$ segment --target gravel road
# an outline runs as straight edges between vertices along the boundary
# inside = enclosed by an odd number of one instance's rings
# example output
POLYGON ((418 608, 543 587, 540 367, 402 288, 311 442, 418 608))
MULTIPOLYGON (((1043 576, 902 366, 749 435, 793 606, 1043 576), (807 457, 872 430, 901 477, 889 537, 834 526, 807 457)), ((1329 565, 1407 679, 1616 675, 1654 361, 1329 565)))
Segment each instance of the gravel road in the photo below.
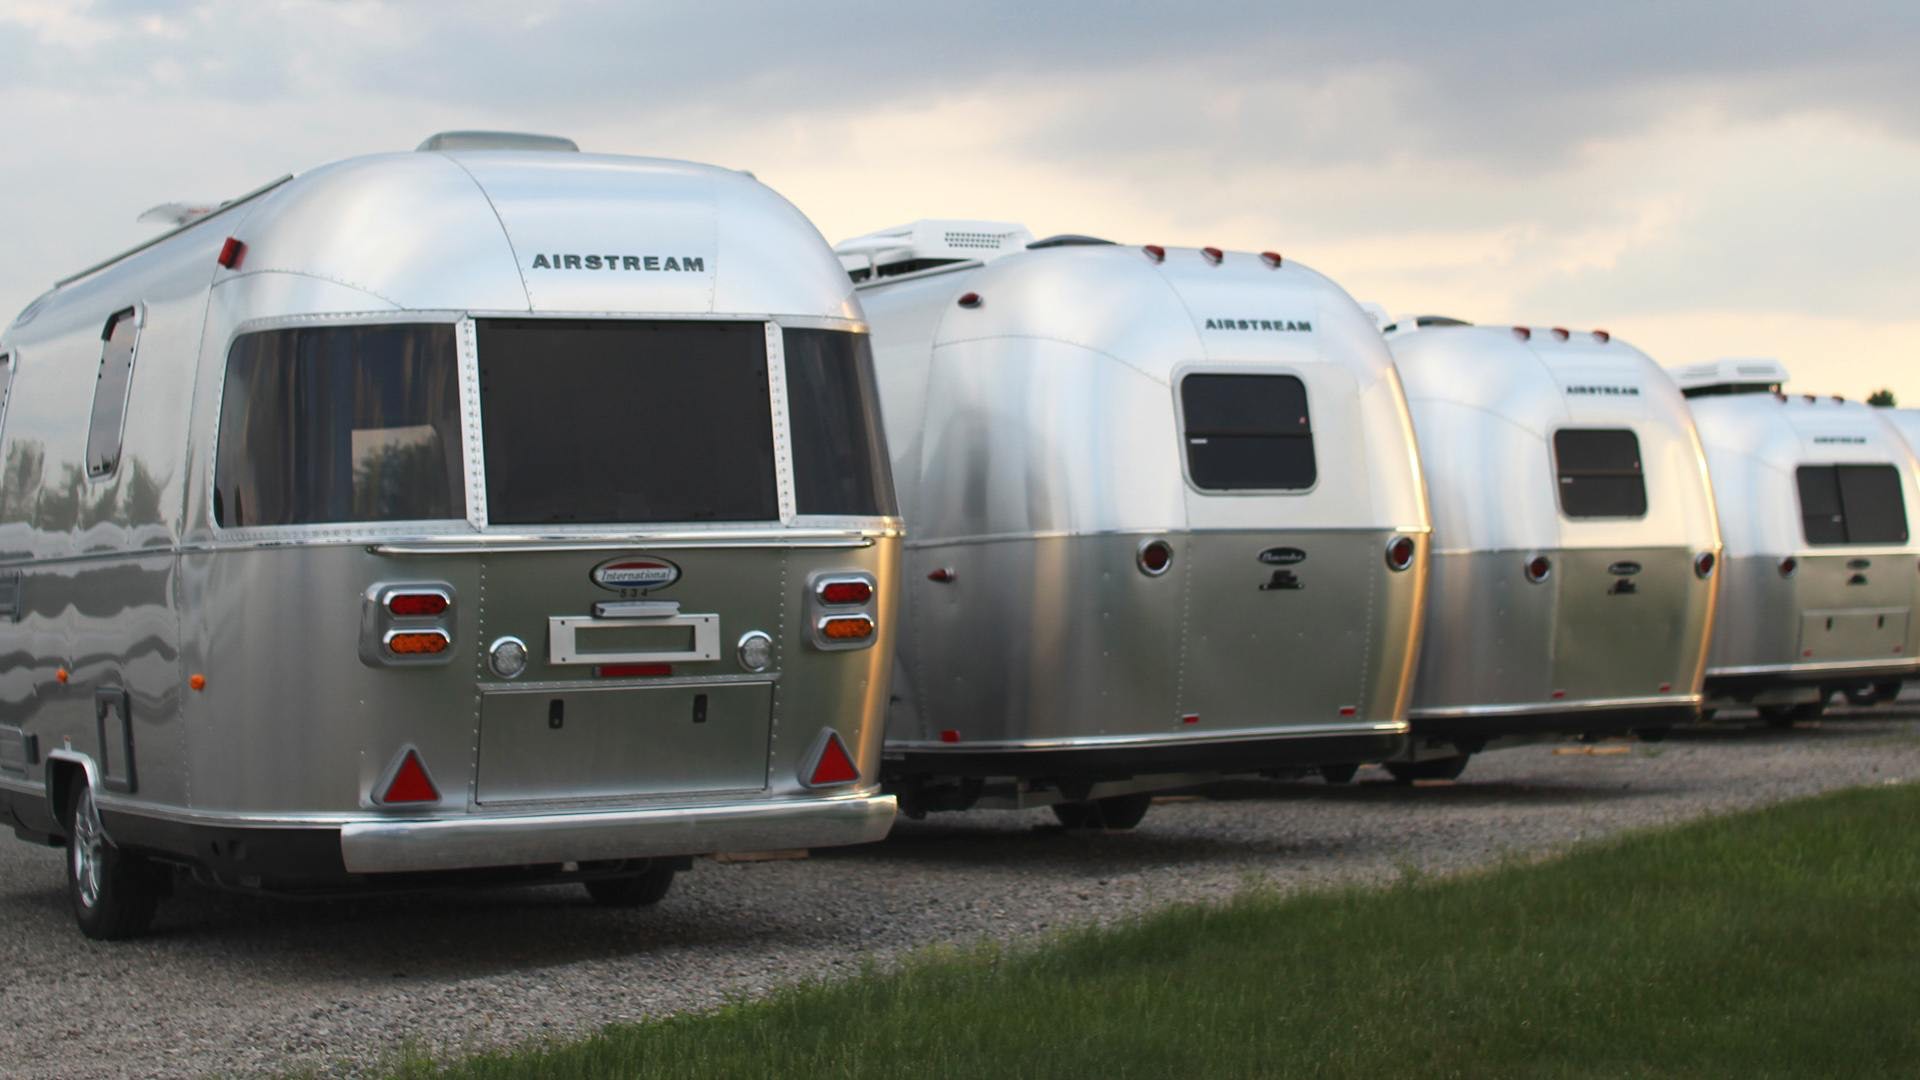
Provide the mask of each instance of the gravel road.
POLYGON ((154 937, 127 944, 97 945, 79 937, 67 910, 60 852, 0 841, 0 1072, 11 1077, 244 1075, 310 1067, 329 1075, 366 1071, 403 1041, 443 1052, 588 1031, 606 1023, 701 1007, 803 978, 835 975, 927 942, 1015 938, 1141 911, 1172 900, 1226 896, 1255 878, 1289 888, 1390 879, 1407 866, 1450 872, 1512 853, 1550 851, 1574 841, 1861 784, 1920 780, 1920 702, 1902 705, 1783 733, 1736 722, 1616 754, 1556 753, 1553 745, 1512 749, 1478 757, 1456 785, 1399 788, 1369 768, 1354 786, 1243 781, 1158 804, 1133 834, 1068 834, 1045 811, 957 813, 899 825, 890 842, 787 862, 698 863, 656 910, 616 912, 594 908, 577 887, 301 904, 186 890, 163 907, 154 937))

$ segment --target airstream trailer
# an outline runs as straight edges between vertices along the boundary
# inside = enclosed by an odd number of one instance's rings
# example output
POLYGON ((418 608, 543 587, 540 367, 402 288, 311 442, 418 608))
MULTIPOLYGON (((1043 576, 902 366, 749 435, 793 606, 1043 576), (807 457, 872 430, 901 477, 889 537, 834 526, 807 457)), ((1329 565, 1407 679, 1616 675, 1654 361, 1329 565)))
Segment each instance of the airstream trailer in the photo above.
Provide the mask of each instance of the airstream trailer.
POLYGON ((605 904, 652 903, 693 854, 860 843, 885 836, 896 810, 878 780, 900 537, 857 300, 826 244, 798 211, 745 173, 680 162, 577 153, 567 144, 473 135, 436 137, 416 152, 354 158, 275 183, 55 287, 5 331, 0 588, 8 662, 0 673, 0 805, 21 837, 67 845, 74 911, 87 934, 120 937, 141 930, 176 867, 221 885, 265 893, 573 878, 605 904))
POLYGON ((1399 379, 1373 323, 1335 283, 1278 255, 1122 245, 1073 236, 1036 241, 1018 224, 925 220, 839 245, 871 323, 881 400, 909 538, 903 569, 901 640, 882 768, 907 813, 971 806, 1051 805, 1067 826, 1130 827, 1146 810, 1150 792, 1189 776, 1316 767, 1399 751, 1424 595, 1428 514, 1399 379))
POLYGON ((1775 726, 1817 715, 1836 691, 1859 701, 1898 695, 1900 682, 1920 673, 1912 615, 1920 596, 1920 547, 1912 535, 1908 508, 1916 504, 1916 471, 1911 451, 1877 409, 1837 398, 1780 393, 1789 373, 1778 362, 1764 359, 1729 359, 1676 368, 1673 374, 1686 393, 1708 458, 1726 552, 1722 594, 1705 684, 1711 705, 1753 704, 1775 726))
POLYGON ((1446 317, 1405 318, 1383 328, 1408 398, 1425 471, 1434 524, 1426 634, 1410 711, 1413 739, 1408 755, 1385 765, 1400 780, 1457 777, 1471 755, 1494 741, 1545 735, 1657 734, 1699 718, 1719 547, 1711 489, 1685 400, 1667 374, 1641 351, 1603 331, 1477 326, 1446 317))

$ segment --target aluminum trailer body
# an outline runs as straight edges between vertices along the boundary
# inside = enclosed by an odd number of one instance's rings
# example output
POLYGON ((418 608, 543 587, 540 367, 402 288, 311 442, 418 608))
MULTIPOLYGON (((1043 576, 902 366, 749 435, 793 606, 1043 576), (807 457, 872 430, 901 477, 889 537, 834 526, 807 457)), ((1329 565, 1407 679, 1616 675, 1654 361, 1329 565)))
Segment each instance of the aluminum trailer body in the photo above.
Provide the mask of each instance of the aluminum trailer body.
MULTIPOLYGON (((531 149, 508 138, 346 160, 286 180, 56 287, 5 331, 1 535, 0 808, 23 837, 70 845, 83 890, 112 892, 114 864, 178 863, 223 886, 292 892, 568 874, 601 878, 596 896, 638 903, 690 854, 857 843, 883 837, 895 813, 878 780, 900 542, 860 311, 844 272, 803 215, 745 173, 679 162, 531 149)), ((88 927, 132 933, 139 918, 88 927)))
POLYGON ((902 634, 884 757, 887 776, 909 810, 971 805, 998 790, 1078 806, 1107 792, 1168 786, 1170 776, 1303 768, 1400 750, 1424 604, 1428 514, 1404 398, 1387 352, 1369 318, 1329 279, 1275 255, 1113 245, 1078 236, 1035 242, 1022 227, 979 222, 922 222, 839 245, 871 322, 884 413, 909 540, 905 559, 902 634))
POLYGON ((1893 697, 1900 682, 1920 673, 1913 615, 1920 593, 1920 549, 1911 534, 1909 511, 1920 495, 1912 452, 1881 410, 1836 398, 1779 393, 1788 373, 1772 360, 1732 359, 1674 369, 1686 393, 1707 453, 1726 552, 1722 596, 1705 684, 1712 705, 1753 704, 1781 723, 1817 712, 1834 692, 1893 697))
POLYGON ((1432 507, 1434 533, 1426 634, 1410 715, 1417 766, 1388 766, 1409 777, 1457 769, 1489 740, 1548 734, 1658 733, 1698 719, 1716 593, 1719 540, 1706 464, 1681 390, 1645 353, 1607 334, 1547 328, 1474 326, 1448 318, 1403 319, 1385 331, 1412 410, 1432 507))

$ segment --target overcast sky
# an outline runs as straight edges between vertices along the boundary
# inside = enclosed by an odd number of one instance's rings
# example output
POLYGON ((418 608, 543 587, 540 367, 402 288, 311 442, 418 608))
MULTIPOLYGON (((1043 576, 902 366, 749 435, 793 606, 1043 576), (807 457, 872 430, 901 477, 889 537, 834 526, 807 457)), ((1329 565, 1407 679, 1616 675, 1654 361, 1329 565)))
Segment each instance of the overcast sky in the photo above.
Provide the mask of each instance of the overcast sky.
POLYGON ((1795 374, 1795 389, 1860 396, 1881 385, 1920 406, 1920 5, 1909 0, 1742 3, 1356 3, 786 2, 178 2, 0 0, 0 224, 0 319, 9 318, 55 279, 154 233, 133 218, 161 201, 229 198, 279 175, 359 153, 410 148, 437 129, 495 128, 568 134, 590 150, 688 158, 750 169, 810 214, 830 241, 925 215, 1019 220, 1038 233, 1086 232, 1123 241, 1281 250, 1396 313, 1441 312, 1479 321, 1609 328, 1669 365, 1726 355, 1777 355, 1795 374))

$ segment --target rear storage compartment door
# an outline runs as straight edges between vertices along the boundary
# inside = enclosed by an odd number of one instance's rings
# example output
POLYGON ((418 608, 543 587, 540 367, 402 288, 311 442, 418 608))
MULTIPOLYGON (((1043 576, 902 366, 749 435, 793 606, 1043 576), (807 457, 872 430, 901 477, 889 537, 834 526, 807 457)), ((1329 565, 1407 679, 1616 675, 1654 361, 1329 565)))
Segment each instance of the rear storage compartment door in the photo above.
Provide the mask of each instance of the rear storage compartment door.
POLYGON ((1803 613, 1800 636, 1801 659, 1813 663, 1876 660, 1897 661, 1905 655, 1909 613, 1907 608, 1890 607, 1878 609, 1811 610, 1803 613))
POLYGON ((1697 655, 1698 643, 1689 641, 1689 590, 1695 582, 1689 553, 1682 550, 1615 550, 1567 550, 1556 554, 1554 572, 1558 580, 1553 690, 1564 691, 1567 700, 1633 698, 1691 689, 1692 658, 1697 655))
POLYGON ((537 689, 489 692, 483 696, 477 797, 481 804, 533 801, 629 798, 674 794, 757 791, 766 787, 773 686, 770 682, 543 691, 537 689))

